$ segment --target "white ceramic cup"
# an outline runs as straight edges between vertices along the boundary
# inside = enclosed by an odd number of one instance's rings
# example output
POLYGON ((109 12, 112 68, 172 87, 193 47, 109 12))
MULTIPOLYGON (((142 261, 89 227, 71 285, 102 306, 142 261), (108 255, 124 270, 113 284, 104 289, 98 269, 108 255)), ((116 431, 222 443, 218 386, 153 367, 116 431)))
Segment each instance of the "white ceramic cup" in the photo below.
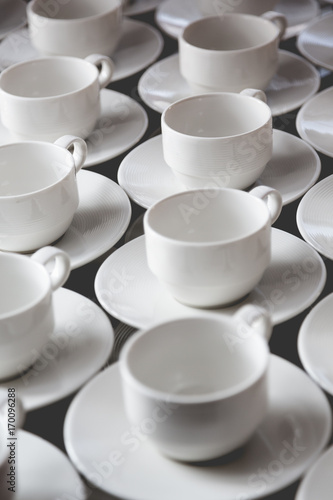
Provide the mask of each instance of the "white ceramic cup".
POLYGON ((73 57, 49 57, 31 60, 11 66, 0 74, 0 112, 2 123, 9 131, 15 140, 42 140, 52 142, 64 134, 69 134, 85 138, 92 132, 100 115, 100 89, 105 87, 112 80, 113 64, 109 57, 93 54, 84 59, 73 57))
POLYGON ((261 90, 247 89, 238 94, 234 93, 212 93, 193 96, 177 101, 164 110, 161 120, 163 155, 166 162, 179 182, 187 188, 201 188, 210 185, 243 189, 251 185, 259 178, 272 156, 272 117, 270 108, 266 103, 266 96, 261 90))
POLYGON ((278 0, 197 0, 197 5, 201 13, 205 15, 222 15, 228 13, 242 13, 254 15, 260 15, 265 12, 273 10, 275 6, 278 2, 278 0))
POLYGON ((83 57, 93 53, 111 55, 115 50, 120 38, 122 30, 122 0, 33 0, 27 4, 27 16, 31 43, 41 55, 61 55, 83 57))
POLYGON ((7 379, 22 373, 22 367, 28 368, 35 361, 35 352, 40 350, 47 342, 54 328, 54 317, 52 295, 53 291, 63 285, 70 273, 70 261, 68 255, 61 250, 54 247, 44 247, 30 257, 12 253, 0 253, 0 273, 1 277, 0 286, 1 291, 0 314, 0 379, 7 379))
POLYGON ((85 161, 87 148, 83 139, 71 136, 64 136, 53 143, 31 141, 0 146, 0 250, 23 252, 31 251, 54 242, 64 234, 70 225, 79 203, 79 196, 76 175, 85 161), (67 149, 74 147, 73 154, 67 149))
POLYGON ((183 192, 163 199, 148 209, 144 216, 144 226, 147 260, 150 270, 173 297, 182 303, 196 307, 215 307, 227 305, 240 299, 250 292, 258 283, 270 262, 271 254, 271 225, 279 215, 282 205, 280 192, 265 186, 260 186, 253 189, 250 193, 234 189, 224 188, 215 188, 183 192))
POLYGON ((276 72, 278 65, 278 46, 286 27, 286 20, 284 16, 275 12, 268 12, 259 17, 246 14, 227 14, 220 16, 204 17, 187 25, 179 38, 179 65, 181 74, 189 84, 194 93, 216 92, 220 91, 231 92, 238 92, 246 88, 265 89, 276 72))
POLYGON ((267 372, 269 353, 266 339, 257 333, 256 328, 246 319, 247 315, 262 315, 262 324, 269 323, 268 318, 254 306, 246 306, 232 317, 200 317, 181 319, 157 325, 148 330, 135 333, 125 344, 120 355, 120 368, 125 408, 129 421, 135 424, 146 435, 162 454, 177 460, 188 461, 209 460, 228 453, 245 444, 265 417, 267 409, 267 372))

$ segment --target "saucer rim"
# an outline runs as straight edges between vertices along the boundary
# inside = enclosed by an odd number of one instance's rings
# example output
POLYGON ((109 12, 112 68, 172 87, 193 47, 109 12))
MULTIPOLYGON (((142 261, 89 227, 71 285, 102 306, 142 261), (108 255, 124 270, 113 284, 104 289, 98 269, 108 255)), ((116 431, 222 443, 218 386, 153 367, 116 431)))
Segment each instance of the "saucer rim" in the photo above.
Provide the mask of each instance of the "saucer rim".
POLYGON ((309 353, 307 346, 307 338, 313 329, 311 325, 316 323, 317 316, 320 315, 323 309, 327 309, 327 305, 331 303, 333 307, 333 292, 326 296, 315 305, 307 315, 303 321, 299 330, 297 341, 297 348, 300 359, 305 370, 314 381, 325 391, 329 394, 333 396, 333 377, 331 384, 326 383, 317 373, 317 371, 311 360, 311 352, 309 353))
MULTIPOLYGON (((326 464, 326 461, 333 463, 333 445, 330 445, 323 451, 316 462, 312 464, 302 479, 296 493, 295 500, 309 500, 306 490, 313 480, 317 481, 316 475, 321 468, 323 463, 326 464)), ((329 489, 332 485, 327 485, 329 489)))
MULTIPOLYGON (((309 71, 311 71, 314 82, 312 90, 309 93, 304 101, 303 99, 299 102, 293 104, 286 108, 275 111, 272 110, 272 117, 277 117, 287 113, 289 113, 297 109, 306 103, 317 94, 321 81, 321 77, 319 73, 312 63, 311 63, 303 57, 284 49, 278 49, 278 54, 281 56, 289 57, 290 60, 295 60, 307 67, 309 71)), ((150 72, 154 69, 155 65, 161 65, 173 59, 179 58, 179 53, 177 52, 157 61, 147 68, 138 80, 137 90, 141 100, 151 109, 161 114, 163 113, 164 109, 170 105, 168 102, 163 109, 155 104, 155 99, 153 103, 145 99, 149 92, 143 92, 143 85, 142 83, 150 72)), ((180 98, 183 98, 187 97, 193 94, 189 94, 180 98)), ((188 85, 183 77, 179 74, 184 81, 184 83, 188 85)))
MULTIPOLYGON (((275 482, 270 484, 276 485, 267 492, 266 488, 265 495, 271 495, 282 490, 296 481, 312 466, 315 460, 324 448, 329 440, 332 430, 332 416, 329 404, 327 398, 321 390, 307 374, 307 373, 290 361, 271 353, 270 360, 274 359, 274 366, 277 363, 285 365, 289 369, 302 372, 305 378, 316 388, 322 399, 322 416, 325 420, 326 426, 322 433, 320 445, 316 441, 316 452, 312 454, 311 462, 308 456, 304 463, 305 469, 302 473, 298 472, 278 487, 275 482)), ((78 471, 85 477, 88 472, 85 465, 76 452, 70 429, 73 425, 73 415, 76 411, 77 406, 81 404, 87 392, 90 392, 90 388, 99 382, 101 378, 120 376, 119 362, 115 362, 99 374, 84 387, 74 398, 70 405, 66 414, 63 429, 63 436, 66 450, 70 459, 78 471)), ((99 484, 100 485, 93 485, 108 495, 115 495, 117 498, 125 500, 137 500, 137 497, 122 493, 119 490, 111 491, 99 484)), ((253 500, 262 498, 262 493, 251 497, 253 500)), ((122 404, 122 411, 124 411, 122 404)))
MULTIPOLYGON (((283 315, 279 314, 274 320, 274 311, 272 315, 272 324, 275 326, 295 317, 313 304, 318 299, 324 288, 327 278, 327 274, 326 267, 321 257, 315 249, 302 239, 288 232, 276 228, 272 228, 275 234, 280 234, 284 235, 288 238, 294 239, 302 246, 308 250, 316 260, 320 269, 318 272, 320 280, 316 288, 303 303, 291 312, 283 315)), ((114 259, 114 254, 106 258, 97 271, 94 281, 94 286, 95 294, 100 305, 106 312, 121 322, 140 330, 148 328, 162 320, 154 319, 149 323, 143 323, 141 318, 139 323, 132 319, 134 317, 124 317, 121 311, 110 308, 110 304, 105 301, 101 296, 102 287, 99 282, 102 281, 102 277, 105 270, 109 265, 110 259, 114 259)), ((145 234, 135 238, 116 250, 121 253, 126 245, 135 245, 135 241, 139 246, 144 244, 145 234)), ((238 306, 241 307, 242 303, 241 301, 238 306)), ((204 309, 197 308, 201 311, 204 309)))
MULTIPOLYGON (((109 239, 105 239, 104 245, 98 245, 98 248, 93 255, 88 256, 88 254, 81 253, 79 258, 73 263, 70 254, 69 254, 71 262, 71 270, 79 268, 97 259, 116 245, 125 233, 128 228, 132 214, 132 210, 131 203, 127 195, 118 183, 107 177, 99 173, 87 170, 81 170, 78 176, 78 187, 80 182, 79 180, 82 175, 86 176, 93 176, 92 178, 100 179, 103 182, 116 190, 121 193, 120 189, 124 192, 123 203, 127 205, 127 216, 122 228, 117 235, 110 239, 112 231, 109 232, 109 239)), ((61 243, 62 239, 53 246, 62 249, 61 243)), ((114 200, 110 198, 110 207, 114 200)), ((74 215, 79 211, 80 204, 74 215)), ((113 222, 111 230, 115 224, 113 222)), ((70 225, 68 229, 70 229, 70 225)), ((79 194, 80 196, 80 189, 79 194)))
POLYGON ((333 174, 331 174, 326 177, 313 185, 305 194, 301 200, 297 208, 296 215, 296 223, 299 231, 304 241, 308 244, 321 255, 333 261, 333 252, 330 248, 324 247, 316 241, 306 228, 307 224, 303 219, 303 207, 307 205, 307 200, 312 196, 317 196, 317 192, 321 190, 322 186, 329 183, 332 184, 333 182, 333 174))
MULTIPOLYGON (((80 383, 70 387, 62 385, 60 390, 56 392, 49 392, 44 391, 44 396, 40 402, 39 397, 37 393, 37 402, 35 395, 25 395, 21 385, 17 386, 15 382, 20 382, 20 377, 7 380, 0 383, 0 387, 9 387, 11 383, 16 389, 24 405, 26 412, 34 411, 60 401, 65 398, 76 393, 98 374, 106 364, 111 355, 115 338, 113 326, 106 313, 101 306, 85 296, 72 290, 61 287, 53 293, 60 297, 59 301, 72 301, 84 300, 98 314, 105 325, 102 336, 105 337, 104 342, 103 349, 100 349, 102 361, 91 370, 92 362, 89 366, 89 376, 86 375, 86 369, 83 370, 85 375, 81 377, 80 383)), ((65 364, 67 368, 71 366, 71 354, 65 364)), ((91 327, 89 335, 94 336, 94 329, 91 327)), ((59 312, 59 319, 56 318, 56 328, 58 321, 61 322, 61 315, 59 312)), ((42 379, 36 377, 37 382, 35 387, 39 387, 38 381, 42 379)), ((58 373, 58 365, 55 372, 58 373)))
MULTIPOLYGON (((100 91, 101 95, 109 96, 109 99, 112 100, 112 96, 116 94, 121 96, 121 99, 131 104, 137 111, 141 113, 143 125, 142 128, 137 136, 121 148, 115 153, 105 155, 102 159, 95 159, 97 160, 90 159, 91 155, 89 152, 89 144, 88 147, 88 153, 84 164, 83 169, 98 165, 116 158, 136 145, 142 138, 146 132, 149 124, 149 120, 148 115, 146 111, 141 104, 131 97, 121 93, 112 89, 105 88, 100 91)), ((94 128, 94 130, 90 133, 93 134, 98 129, 94 128)), ((88 141, 89 137, 85 139, 88 141)))
MULTIPOLYGON (((151 0, 151 3, 154 5, 149 7, 148 2, 146 7, 141 7, 140 9, 139 5, 137 7, 133 6, 126 6, 123 12, 124 16, 133 16, 145 13, 154 10, 160 5, 161 1, 162 0, 151 0)), ((140 5, 140 0, 136 0, 136 3, 140 5)), ((142 1, 143 4, 145 0, 142 1)))
MULTIPOLYGON (((312 146, 302 139, 287 132, 273 127, 273 139, 275 134, 283 136, 285 133, 296 142, 301 141, 302 145, 312 154, 314 162, 314 166, 311 179, 305 187, 304 187, 295 194, 286 198, 283 202, 283 207, 297 200, 308 192, 308 191, 317 181, 321 172, 321 161, 319 156, 312 146)), ((157 144, 158 138, 161 140, 163 134, 158 134, 158 135, 148 139, 143 143, 138 145, 130 151, 120 163, 117 174, 117 180, 119 184, 124 190, 130 199, 138 205, 147 210, 152 205, 148 205, 142 201, 142 197, 131 189, 128 189, 128 184, 126 181, 124 173, 127 163, 131 157, 135 157, 136 153, 136 150, 145 144, 147 148, 154 140, 157 144)), ((260 182, 262 176, 260 176, 254 184, 255 185, 260 182)), ((179 187, 179 192, 181 191, 181 187, 179 187)), ((177 186, 176 181, 174 186, 177 186)))
MULTIPOLYGON (((333 63, 329 64, 324 61, 320 60, 315 57, 305 49, 302 41, 304 37, 311 35, 311 33, 309 33, 314 26, 320 25, 325 18, 333 18, 333 11, 329 11, 315 18, 306 25, 305 29, 302 30, 297 37, 296 44, 297 49, 302 55, 304 57, 308 60, 313 64, 320 67, 333 71, 333 63)), ((330 3, 333 4, 333 1, 330 3)))
MULTIPOLYGON (((23 429, 18 429, 18 448, 23 447, 22 438, 26 441, 29 446, 30 454, 32 451, 32 455, 37 455, 40 460, 43 455, 39 455, 42 447, 44 452, 45 449, 48 459, 51 453, 53 458, 57 458, 56 462, 59 469, 59 462, 62 472, 66 466, 68 473, 70 472, 73 477, 73 484, 75 482, 78 487, 80 486, 80 500, 88 500, 88 492, 81 478, 79 473, 64 451, 63 451, 53 443, 47 440, 39 435, 23 429)), ((15 499, 20 500, 27 500, 23 491, 24 484, 15 494, 15 499)), ((24 462, 20 456, 18 470, 20 477, 24 476, 24 471, 22 474, 22 468, 24 468, 24 462)), ((47 500, 51 500, 51 498, 48 494, 47 500)), ((38 483, 36 480, 36 488, 38 487, 38 483)))
POLYGON ((333 146, 331 151, 328 150, 315 143, 308 135, 305 129, 305 125, 304 115, 309 107, 311 107, 315 101, 323 95, 328 94, 333 91, 333 87, 331 86, 321 91, 316 93, 300 107, 296 117, 295 124, 297 131, 299 135, 303 140, 309 144, 317 151, 324 154, 329 157, 333 157, 333 146))

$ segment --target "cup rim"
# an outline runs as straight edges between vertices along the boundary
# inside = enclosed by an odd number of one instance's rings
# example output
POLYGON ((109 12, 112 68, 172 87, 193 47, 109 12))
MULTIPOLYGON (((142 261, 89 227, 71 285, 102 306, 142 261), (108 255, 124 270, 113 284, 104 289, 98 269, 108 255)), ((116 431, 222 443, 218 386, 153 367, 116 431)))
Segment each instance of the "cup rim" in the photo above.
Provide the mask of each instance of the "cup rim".
POLYGON ((98 81, 98 70, 96 66, 84 58, 80 58, 75 56, 57 55, 53 56, 45 56, 16 63, 4 69, 0 74, 0 92, 1 92, 12 99, 35 102, 47 102, 60 99, 86 91, 90 87, 96 82, 98 81), (39 97, 23 96, 12 93, 2 87, 2 81, 10 72, 14 71, 19 67, 28 66, 32 64, 39 64, 45 61, 51 61, 54 60, 71 60, 73 64, 87 65, 95 74, 94 78, 91 78, 89 83, 87 83, 83 86, 69 92, 55 95, 39 97))
POLYGON ((194 195, 200 192, 225 192, 223 191, 232 192, 236 196, 246 197, 247 200, 249 195, 254 203, 262 204, 266 207, 265 202, 261 199, 250 194, 249 192, 234 188, 220 187, 206 187, 208 188, 192 189, 177 193, 160 200, 146 210, 143 220, 145 236, 147 233, 146 228, 157 237, 175 246, 198 248, 213 247, 222 245, 224 246, 231 245, 240 241, 244 241, 260 233, 265 226, 269 223, 270 216, 267 207, 260 227, 248 233, 244 236, 240 236, 223 240, 201 241, 188 241, 174 238, 165 235, 156 230, 151 224, 149 220, 152 213, 153 212, 167 201, 186 195, 194 195))
MULTIPOLYGON (((19 194, 9 195, 0 195, 0 203, 12 200, 29 198, 34 195, 42 193, 46 193, 47 191, 52 190, 58 185, 64 182, 74 171, 75 174, 75 166, 74 159, 70 152, 66 149, 56 144, 43 141, 25 141, 19 142, 11 143, 0 146, 0 151, 5 148, 20 146, 26 146, 28 147, 32 144, 37 144, 47 148, 55 148, 64 152, 64 155, 71 159, 72 166, 68 166, 68 171, 64 173, 62 177, 51 184, 37 190, 19 194)), ((67 167, 66 163, 63 165, 67 167)))
POLYGON ((51 290, 50 281, 50 277, 47 270, 43 265, 38 262, 31 259, 30 257, 12 252, 0 252, 0 259, 7 258, 25 261, 25 259, 29 259, 29 264, 33 265, 37 271, 37 268, 42 274, 48 278, 48 285, 45 284, 45 280, 43 283, 43 289, 39 295, 32 301, 28 304, 16 309, 6 313, 0 313, 0 321, 6 320, 12 318, 18 317, 19 315, 23 314, 37 306, 47 297, 51 290))
MULTIPOLYGON (((199 94, 188 96, 174 102, 164 109, 161 116, 161 126, 169 129, 172 133, 181 137, 192 138, 199 141, 218 141, 231 139, 240 137, 244 137, 262 129, 272 121, 272 113, 270 108, 267 103, 266 103, 260 99, 248 95, 235 92, 208 92, 210 93, 199 94), (166 116, 178 106, 187 101, 202 99, 212 99, 217 97, 226 97, 229 99, 255 99, 256 103, 264 109, 268 113, 268 117, 262 124, 243 133, 221 136, 200 136, 181 132, 172 127, 167 121, 166 116)), ((162 138, 163 136, 163 128, 162 130, 162 138)))
POLYGON ((122 12, 122 0, 116 0, 118 4, 108 10, 108 11, 90 16, 81 17, 79 18, 69 19, 57 18, 46 16, 41 15, 35 10, 36 6, 40 6, 38 0, 33 0, 27 4, 27 14, 33 15, 37 18, 41 19, 45 19, 49 22, 55 23, 62 22, 68 24, 73 23, 78 24, 86 22, 84 21, 96 20, 105 16, 111 13, 115 13, 118 11, 122 12))
MULTIPOLYGON (((261 350, 262 362, 259 367, 256 365, 256 372, 246 379, 230 388, 213 391, 208 393, 195 395, 191 394, 174 394, 155 389, 140 381, 134 376, 128 364, 128 357, 133 346, 144 337, 152 333, 161 326, 168 325, 171 327, 175 324, 187 323, 191 321, 200 321, 222 323, 221 318, 209 318, 203 315, 199 315, 191 318, 181 318, 156 324, 150 328, 135 333, 125 344, 120 354, 119 363, 121 377, 135 389, 147 397, 180 404, 199 404, 212 403, 224 400, 240 395, 248 390, 253 386, 267 373, 270 357, 270 353, 267 342, 258 332, 253 332, 253 337, 261 350)), ((232 317, 228 318, 223 318, 223 321, 232 322, 232 317)), ((244 342, 252 341, 252 334, 250 338, 244 342)))
POLYGON ((279 30, 277 26, 271 21, 262 17, 262 15, 257 16, 253 14, 239 13, 226 13, 221 16, 217 15, 204 16, 190 23, 185 27, 180 36, 179 41, 198 51, 202 51, 204 53, 222 53, 229 54, 244 53, 262 48, 270 44, 279 38, 279 30), (246 18, 250 18, 256 22, 272 25, 275 30, 275 35, 268 40, 264 42, 251 47, 247 47, 240 49, 230 49, 226 50, 220 49, 209 49, 201 47, 194 45, 188 41, 185 37, 187 32, 190 28, 196 24, 200 24, 209 20, 216 19, 223 17, 231 17, 235 19, 240 19, 239 15, 240 17, 246 18))

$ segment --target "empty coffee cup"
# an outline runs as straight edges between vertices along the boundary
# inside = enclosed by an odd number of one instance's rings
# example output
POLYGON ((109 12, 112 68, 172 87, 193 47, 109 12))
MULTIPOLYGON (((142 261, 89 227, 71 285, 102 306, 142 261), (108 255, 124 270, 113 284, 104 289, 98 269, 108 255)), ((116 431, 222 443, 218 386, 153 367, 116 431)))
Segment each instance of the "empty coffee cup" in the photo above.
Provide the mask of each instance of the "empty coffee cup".
POLYGON ((23 252, 32 251, 56 241, 64 234, 70 225, 79 203, 79 196, 76 175, 85 161, 87 148, 83 139, 71 136, 64 136, 53 144, 45 142, 37 142, 31 141, 0 146, 0 250, 23 252), (74 147, 73 154, 67 149, 74 147))
POLYGON ((262 324, 259 330, 269 329, 269 320, 266 313, 253 306, 247 306, 231 317, 200 317, 181 319, 157 325, 145 331, 135 333, 125 344, 120 355, 120 369, 125 407, 128 418, 156 446, 158 451, 171 458, 184 461, 199 461, 212 459, 228 453, 245 444, 265 417, 268 403, 267 388, 267 371, 269 359, 269 352, 266 339, 257 333, 257 328, 245 316, 256 317, 262 324))
POLYGON ((27 4, 27 16, 31 43, 41 55, 53 56, 58 55, 85 57, 93 53, 97 53, 109 56, 114 52, 121 36, 122 24, 122 0, 51 0, 33 0, 27 4))
POLYGON ((186 188, 201 188, 210 186, 238 188, 243 189, 251 185, 260 177, 272 155, 272 117, 270 108, 266 103, 266 96, 261 90, 247 89, 238 94, 234 93, 212 93, 194 96, 177 101, 164 110, 161 120, 163 154, 165 161, 171 169, 177 180, 186 188))
POLYGON ((259 282, 270 262, 271 254, 271 225, 279 215, 282 205, 280 192, 265 186, 260 186, 253 189, 250 193, 234 189, 224 188, 216 188, 190 191, 179 193, 161 200, 147 210, 144 217, 144 227, 148 267, 169 293, 177 300, 190 306, 201 307, 215 307, 227 305, 240 299, 250 292, 259 282))
POLYGON ((105 87, 111 80, 113 69, 113 63, 108 57, 94 54, 84 59, 73 57, 50 57, 31 60, 11 66, 0 74, 0 111, 2 123, 9 131, 15 140, 41 140, 53 142, 62 135, 68 134, 86 138, 93 130, 100 115, 100 89, 105 87))
POLYGON ((179 57, 180 73, 187 81, 194 93, 217 92, 239 92, 245 88, 265 89, 273 77, 278 67, 278 46, 286 27, 286 20, 284 16, 275 12, 267 12, 260 17, 246 14, 227 14, 220 16, 205 17, 191 23, 184 29, 179 39, 179 57))
POLYGON ((273 10, 278 1, 279 0, 197 0, 197 5, 201 13, 205 15, 222 15, 228 13, 242 13, 256 15, 260 15, 267 11, 273 10))
POLYGON ((52 247, 44 247, 30 257, 12 253, 0 253, 1 296, 0 309, 0 379, 6 379, 19 375, 22 371, 22 366, 28 368, 35 361, 35 352, 41 349, 47 342, 54 328, 54 316, 52 295, 55 290, 64 284, 70 274, 70 261, 68 255, 59 249, 52 247))

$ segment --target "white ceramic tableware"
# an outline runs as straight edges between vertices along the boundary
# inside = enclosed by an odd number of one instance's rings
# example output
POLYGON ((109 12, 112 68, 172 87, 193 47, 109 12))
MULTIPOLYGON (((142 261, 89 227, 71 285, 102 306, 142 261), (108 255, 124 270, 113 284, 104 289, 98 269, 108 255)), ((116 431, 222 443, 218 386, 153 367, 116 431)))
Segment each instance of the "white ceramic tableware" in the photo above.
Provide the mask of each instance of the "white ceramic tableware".
POLYGON ((161 453, 176 460, 189 461, 209 460, 228 453, 244 444, 263 420, 268 406, 267 375, 269 353, 267 342, 257 331, 266 334, 270 327, 269 315, 253 306, 246 306, 230 318, 213 318, 201 317, 182 319, 158 325, 149 330, 135 333, 125 344, 120 355, 120 367, 126 412, 129 420, 136 426, 145 422, 154 428, 148 438, 161 453), (261 324, 257 328, 252 324, 259 320, 261 324))
POLYGON ((333 459, 333 445, 326 449, 305 474, 297 490, 295 500, 311 500, 315 498, 319 498, 322 500, 331 500, 333 483, 332 479, 333 459))
POLYGON ((0 193, 0 249, 8 251, 29 252, 54 242, 64 234, 70 225, 79 203, 76 175, 86 159, 86 144, 81 138, 66 135, 60 138, 54 143, 31 141, 10 144, 0 147, 0 174, 1 178, 0 193), (67 149, 74 147, 73 154, 67 149))
POLYGON ((173 195, 158 202, 146 211, 144 218, 144 228, 146 239, 146 249, 148 265, 152 272, 175 299, 182 303, 196 307, 216 307, 229 304, 245 296, 257 285, 270 262, 271 254, 271 225, 278 217, 282 207, 282 199, 279 192, 265 186, 257 186, 250 193, 234 189, 224 188, 215 188, 189 191, 173 195))
MULTIPOLYGON (((278 68, 269 85, 265 90, 268 104, 272 112, 272 116, 279 116, 298 108, 314 95, 318 90, 321 80, 320 74, 313 65, 302 57, 285 50, 278 50, 278 68)), ((179 69, 179 55, 175 54, 155 63, 147 69, 140 79, 138 85, 138 92, 144 103, 157 112, 162 113, 166 107, 178 100, 193 95, 188 83, 181 75, 179 69)), ((0 52, 1 56, 1 43, 0 52)))
POLYGON ((245 88, 265 89, 273 77, 278 67, 278 47, 286 27, 286 20, 284 16, 275 12, 268 12, 259 17, 246 14, 225 14, 221 16, 205 17, 187 25, 178 40, 179 44, 179 62, 180 72, 194 93, 215 92, 213 91, 239 92, 245 88))
POLYGON ((85 138, 92 132, 100 115, 100 90, 111 81, 113 70, 113 64, 109 57, 93 54, 84 59, 73 57, 46 57, 19 63, 9 67, 0 74, 0 113, 2 123, 10 132, 15 140, 36 140, 53 141, 62 135, 69 134, 85 138))
POLYGON ((260 15, 265 12, 273 10, 275 6, 278 2, 278 0, 196 0, 198 8, 201 13, 205 15, 223 15, 227 13, 241 13, 255 15, 260 15))
POLYGON ((161 121, 163 152, 164 158, 179 182, 187 188, 200 188, 212 185, 242 189, 247 187, 257 180, 264 170, 272 155, 272 117, 270 108, 266 103, 266 96, 261 90, 247 89, 238 94, 234 93, 214 93, 198 95, 183 99, 172 104, 163 112, 161 121))
POLYGON ((252 500, 269 496, 278 491, 276 498, 286 499, 284 488, 293 483, 314 463, 331 436, 332 412, 327 399, 320 388, 298 367, 282 358, 270 355, 268 384, 269 390, 269 407, 267 415, 258 430, 242 449, 225 458, 204 463, 192 464, 171 460, 159 453, 148 439, 151 428, 144 420, 138 429, 127 419, 122 396, 119 363, 110 366, 91 381, 76 395, 70 406, 65 419, 64 432, 65 445, 70 458, 87 481, 101 492, 104 500, 110 495, 117 498, 155 500, 157 490, 159 500, 169 500, 175 498, 175 492, 182 492, 178 498, 196 500, 252 500), (96 425, 96 408, 99 409, 98 425, 96 425))
POLYGON ((41 55, 53 56, 58 55, 85 57, 93 53, 111 55, 114 51, 121 36, 122 20, 122 0, 116 0, 72 0, 33 0, 27 4, 27 15, 31 42, 41 55))
MULTIPOLYGON (((317 180, 321 170, 320 158, 313 148, 300 138, 281 130, 273 129, 273 154, 263 173, 257 180, 255 184, 269 186, 279 191, 282 197, 284 205, 294 201, 308 191, 317 180)), ((120 185, 134 202, 143 207, 148 208, 158 201, 166 197, 177 193, 184 189, 177 181, 172 171, 166 163, 163 157, 162 142, 162 135, 158 135, 137 146, 129 153, 124 158, 119 166, 117 178, 120 185)))
POLYGON ((52 295, 54 291, 64 284, 70 274, 70 262, 66 253, 53 247, 44 247, 36 252, 31 257, 8 253, 0 253, 1 294, 0 323, 0 379, 7 379, 19 374, 23 371, 22 367, 27 368, 34 362, 34 351, 42 348, 48 340, 54 329, 54 317, 52 295))
POLYGON ((333 41, 333 13, 331 11, 326 13, 326 14, 314 19, 299 35, 297 39, 297 47, 301 54, 314 64, 332 71, 333 67, 332 47, 333 41))

